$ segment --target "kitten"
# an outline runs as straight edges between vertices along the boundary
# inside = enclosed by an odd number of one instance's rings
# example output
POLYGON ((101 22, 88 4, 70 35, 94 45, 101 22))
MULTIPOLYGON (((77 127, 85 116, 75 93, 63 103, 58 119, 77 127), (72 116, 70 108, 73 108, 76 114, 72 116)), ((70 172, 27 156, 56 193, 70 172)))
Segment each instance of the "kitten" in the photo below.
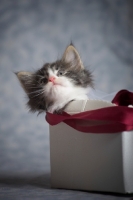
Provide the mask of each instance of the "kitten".
POLYGON ((27 104, 30 109, 30 111, 34 112, 36 111, 40 112, 45 111, 52 113, 61 113, 70 102, 74 100, 78 100, 87 99, 87 93, 88 87, 93 87, 92 73, 86 69, 85 69, 81 60, 79 54, 75 48, 71 43, 66 49, 61 59, 53 63, 47 63, 40 69, 34 72, 27 72, 23 71, 16 73, 19 80, 29 99, 27 104))

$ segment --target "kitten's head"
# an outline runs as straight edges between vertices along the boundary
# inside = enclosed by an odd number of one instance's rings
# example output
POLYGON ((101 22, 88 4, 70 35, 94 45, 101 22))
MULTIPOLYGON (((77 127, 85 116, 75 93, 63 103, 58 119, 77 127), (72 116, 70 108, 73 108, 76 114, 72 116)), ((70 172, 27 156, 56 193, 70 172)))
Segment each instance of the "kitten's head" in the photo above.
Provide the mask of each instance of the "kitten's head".
MULTIPOLYGON (((23 71, 16 73, 17 76, 19 80, 29 99, 28 103, 27 103, 31 111, 36 111, 40 112, 42 111, 46 111, 56 102, 57 104, 64 101, 63 96, 70 101, 74 99, 74 94, 71 100, 70 97, 73 92, 77 88, 82 88, 93 87, 93 82, 91 73, 87 70, 85 69, 78 53, 74 46, 71 43, 66 49, 61 59, 56 61, 56 62, 51 63, 47 63, 40 69, 34 72, 27 72, 23 71)), ((66 106, 64 105, 62 104, 62 106, 66 106)))

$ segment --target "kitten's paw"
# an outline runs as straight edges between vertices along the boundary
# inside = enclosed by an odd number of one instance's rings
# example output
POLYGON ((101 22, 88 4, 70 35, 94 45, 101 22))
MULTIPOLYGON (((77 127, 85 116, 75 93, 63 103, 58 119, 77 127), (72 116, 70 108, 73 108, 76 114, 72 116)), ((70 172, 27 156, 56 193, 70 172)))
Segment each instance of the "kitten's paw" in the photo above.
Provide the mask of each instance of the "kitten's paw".
POLYGON ((65 109, 57 109, 59 110, 55 110, 54 113, 55 114, 62 114, 64 110, 65 109))

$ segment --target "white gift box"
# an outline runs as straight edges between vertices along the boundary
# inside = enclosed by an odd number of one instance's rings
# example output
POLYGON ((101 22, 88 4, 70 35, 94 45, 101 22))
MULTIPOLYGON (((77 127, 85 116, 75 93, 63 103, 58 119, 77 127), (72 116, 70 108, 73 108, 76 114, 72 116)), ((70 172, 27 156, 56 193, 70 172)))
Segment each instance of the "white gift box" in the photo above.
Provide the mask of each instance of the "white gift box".
MULTIPOLYGON (((106 192, 129 193, 133 193, 133 131, 117 133, 109 134, 101 134, 87 133, 79 132, 62 122, 59 124, 54 126, 50 126, 50 151, 51 173, 51 186, 54 188, 60 188, 81 190, 96 191, 106 192)), ((85 111, 89 110, 93 110, 104 107, 115 106, 115 105, 109 102, 102 101, 98 100, 82 100, 80 101, 75 101, 69 104, 65 111, 70 114, 74 114, 85 111)))

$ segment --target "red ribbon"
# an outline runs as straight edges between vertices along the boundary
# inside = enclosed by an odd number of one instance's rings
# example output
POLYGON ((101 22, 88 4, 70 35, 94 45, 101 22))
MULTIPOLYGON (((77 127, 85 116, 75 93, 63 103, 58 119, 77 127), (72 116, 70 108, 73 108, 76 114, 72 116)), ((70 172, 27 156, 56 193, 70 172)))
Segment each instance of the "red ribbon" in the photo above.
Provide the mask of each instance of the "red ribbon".
POLYGON ((102 108, 95 110, 88 111, 79 113, 78 114, 70 115, 65 112, 61 115, 54 114, 46 112, 46 121, 51 125, 56 125, 60 123, 61 122, 63 122, 75 129, 82 132, 91 133, 114 133, 133 130, 133 108, 127 107, 129 105, 133 105, 133 93, 126 90, 120 90, 116 95, 112 101, 112 103, 114 103, 119 106, 102 108))

